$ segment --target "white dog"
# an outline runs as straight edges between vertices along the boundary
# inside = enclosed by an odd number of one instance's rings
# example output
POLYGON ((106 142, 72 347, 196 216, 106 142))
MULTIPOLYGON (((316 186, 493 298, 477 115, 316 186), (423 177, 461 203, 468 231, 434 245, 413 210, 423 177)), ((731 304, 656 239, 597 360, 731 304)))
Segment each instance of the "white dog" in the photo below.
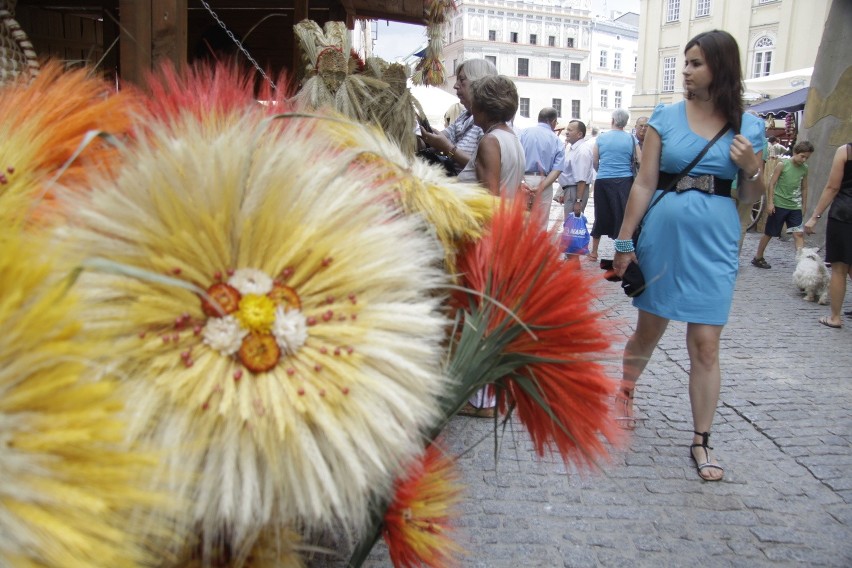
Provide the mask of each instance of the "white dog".
POLYGON ((796 257, 797 263, 792 277, 794 285, 805 294, 805 301, 816 301, 820 304, 825 305, 829 303, 828 291, 830 276, 821 257, 818 253, 819 249, 805 247, 798 251, 796 257))

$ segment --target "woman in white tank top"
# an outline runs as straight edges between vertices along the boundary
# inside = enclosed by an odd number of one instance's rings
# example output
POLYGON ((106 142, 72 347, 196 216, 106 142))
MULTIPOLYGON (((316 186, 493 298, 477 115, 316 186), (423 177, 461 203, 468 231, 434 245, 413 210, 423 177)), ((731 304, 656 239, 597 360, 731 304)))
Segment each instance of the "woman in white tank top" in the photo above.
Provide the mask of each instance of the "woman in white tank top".
POLYGON ((493 194, 512 197, 518 191, 523 177, 525 160, 523 149, 515 133, 507 123, 513 119, 518 107, 518 97, 516 88, 513 82, 505 76, 488 76, 474 82, 471 87, 472 95, 472 112, 475 124, 485 132, 466 167, 459 173, 458 180, 462 182, 479 183, 493 194))

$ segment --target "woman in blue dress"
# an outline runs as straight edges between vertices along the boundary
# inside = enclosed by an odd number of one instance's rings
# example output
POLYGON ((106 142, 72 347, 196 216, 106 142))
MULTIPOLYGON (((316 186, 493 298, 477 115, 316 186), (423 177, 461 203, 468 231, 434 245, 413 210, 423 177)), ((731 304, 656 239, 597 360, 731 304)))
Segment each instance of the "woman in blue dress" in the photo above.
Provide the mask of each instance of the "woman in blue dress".
POLYGON ((689 387, 694 433, 690 454, 701 479, 718 482, 725 473, 710 453, 709 435, 720 392, 721 376, 719 361, 720 336, 730 310, 738 264, 739 220, 735 202, 730 196, 730 181, 742 170, 738 196, 748 202, 756 201, 763 192, 761 154, 765 144, 764 127, 761 119, 743 113, 741 64, 736 40, 726 32, 715 30, 697 35, 686 45, 683 78, 686 100, 667 106, 659 105, 651 117, 642 152, 641 168, 630 194, 624 220, 616 240, 615 271, 620 277, 632 260, 642 269, 647 285, 643 293, 633 300, 639 310, 636 330, 625 346, 623 380, 616 396, 616 415, 628 428, 633 426, 632 391, 670 320, 687 321, 686 343, 690 360, 689 387), (679 175, 726 124, 731 126, 678 185, 678 190, 669 192, 648 210, 672 175, 679 175), (642 221, 642 234, 635 251, 630 237, 642 221))

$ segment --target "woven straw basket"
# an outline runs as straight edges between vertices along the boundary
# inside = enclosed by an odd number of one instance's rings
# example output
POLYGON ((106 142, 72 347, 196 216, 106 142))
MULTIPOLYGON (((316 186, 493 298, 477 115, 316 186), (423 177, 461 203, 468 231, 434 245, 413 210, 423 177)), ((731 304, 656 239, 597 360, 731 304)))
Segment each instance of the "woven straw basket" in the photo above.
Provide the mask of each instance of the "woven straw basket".
POLYGON ((0 85, 13 80, 22 75, 33 76, 37 74, 39 69, 36 53, 26 34, 14 18, 14 11, 16 0, 0 0, 0 85))

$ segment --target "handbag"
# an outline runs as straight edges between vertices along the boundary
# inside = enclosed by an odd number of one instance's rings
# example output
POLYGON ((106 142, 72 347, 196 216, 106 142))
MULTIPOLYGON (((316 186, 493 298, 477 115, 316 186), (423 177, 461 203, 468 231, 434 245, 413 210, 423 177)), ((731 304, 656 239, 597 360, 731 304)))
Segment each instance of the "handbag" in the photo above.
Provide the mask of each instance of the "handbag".
POLYGON ((567 254, 574 254, 579 255, 588 253, 588 247, 590 239, 587 222, 585 215, 576 216, 572 213, 563 223, 562 243, 563 247, 563 252, 567 254))
MULTIPOLYGON (((731 123, 726 123, 718 133, 710 140, 696 157, 677 175, 663 188, 663 192, 653 201, 646 211, 644 216, 635 230, 632 237, 635 249, 638 245, 638 241, 641 234, 642 225, 650 210, 668 193, 674 188, 681 179, 687 175, 706 153, 731 127, 731 123)), ((638 264, 634 261, 628 265, 622 278, 621 286, 625 293, 629 297, 636 297, 641 295, 645 287, 645 281, 644 276, 638 264)))
POLYGON ((435 165, 440 165, 448 176, 456 176, 456 164, 452 158, 439 152, 435 149, 431 147, 427 147, 416 152, 417 157, 424 160, 429 163, 435 165))

